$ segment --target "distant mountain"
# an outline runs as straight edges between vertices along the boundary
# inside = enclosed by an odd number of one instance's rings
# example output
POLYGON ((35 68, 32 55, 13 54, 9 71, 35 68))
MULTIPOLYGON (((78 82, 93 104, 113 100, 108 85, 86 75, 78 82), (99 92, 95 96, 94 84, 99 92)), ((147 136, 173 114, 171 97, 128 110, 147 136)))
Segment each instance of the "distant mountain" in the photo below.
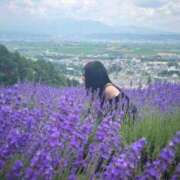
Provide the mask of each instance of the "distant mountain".
POLYGON ((0 39, 2 39, 2 34, 6 34, 7 37, 18 38, 20 39, 33 38, 42 40, 51 39, 51 37, 62 39, 73 40, 84 40, 89 39, 106 40, 129 39, 157 39, 161 40, 165 38, 175 39, 176 41, 177 36, 179 41, 179 37, 175 34, 163 32, 159 30, 151 29, 142 27, 134 26, 112 26, 101 23, 102 22, 88 20, 84 21, 80 21, 72 19, 61 19, 57 20, 57 19, 51 21, 45 22, 39 20, 33 19, 35 20, 30 20, 26 22, 8 22, 6 26, 1 27, 0 34, 0 39))
POLYGON ((2 26, 0 31, 12 33, 12 32, 21 33, 32 34, 37 33, 35 34, 55 35, 53 34, 64 35, 75 34, 79 33, 82 34, 101 33, 103 32, 106 33, 114 32, 114 28, 112 28, 112 27, 99 22, 87 20, 85 21, 80 21, 72 19, 58 19, 60 20, 55 19, 57 20, 47 21, 49 22, 44 22, 37 20, 33 20, 21 23, 22 22, 16 23, 18 22, 13 22, 6 24, 7 25, 3 27, 2 26))
POLYGON ((56 34, 63 35, 78 34, 76 33, 83 34, 105 33, 136 33, 134 34, 140 33, 138 34, 145 33, 160 33, 160 31, 142 27, 134 26, 113 26, 107 25, 97 21, 88 20, 84 20, 64 19, 57 19, 49 21, 44 21, 37 19, 30 20, 21 22, 6 22, 6 26, 1 26, 1 30, 0 31, 9 32, 23 33, 32 34, 36 33, 37 34, 45 34, 52 35, 56 34))

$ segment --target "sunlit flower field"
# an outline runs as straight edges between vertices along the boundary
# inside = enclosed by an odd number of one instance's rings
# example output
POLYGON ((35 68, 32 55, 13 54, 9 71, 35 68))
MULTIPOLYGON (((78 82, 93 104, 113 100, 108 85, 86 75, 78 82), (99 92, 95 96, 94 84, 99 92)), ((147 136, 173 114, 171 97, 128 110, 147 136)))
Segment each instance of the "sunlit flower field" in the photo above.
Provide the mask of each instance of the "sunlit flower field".
POLYGON ((81 87, 77 87, 57 88, 44 85, 20 84, 4 88, 0 87, 0 179, 8 179, 12 180, 21 179, 33 180, 40 179, 58 179, 62 180, 67 179, 71 180, 80 179, 127 180, 131 179, 144 180, 148 180, 169 179, 176 180, 180 179, 180 150, 179 146, 180 142, 180 84, 164 83, 155 83, 144 89, 125 89, 124 92, 129 96, 132 103, 136 106, 138 111, 135 120, 123 113, 120 108, 113 111, 108 111, 110 105, 106 104, 102 109, 98 98, 92 99, 91 95, 87 95, 85 89, 81 87))

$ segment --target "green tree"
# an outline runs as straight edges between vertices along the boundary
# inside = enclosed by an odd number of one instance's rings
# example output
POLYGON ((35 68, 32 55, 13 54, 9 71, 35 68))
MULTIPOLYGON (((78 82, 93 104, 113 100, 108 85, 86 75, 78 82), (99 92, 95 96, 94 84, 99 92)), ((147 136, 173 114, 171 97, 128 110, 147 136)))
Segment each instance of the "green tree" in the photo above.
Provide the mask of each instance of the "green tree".
POLYGON ((76 85, 79 83, 78 82, 74 80, 70 80, 67 78, 59 71, 58 70, 53 63, 42 60, 35 61, 35 62, 22 56, 17 52, 12 53, 12 52, 7 51, 9 50, 5 47, 6 46, 0 45, 0 85, 10 85, 18 82, 30 81, 35 83, 36 82, 52 85, 65 86, 72 85, 76 85))

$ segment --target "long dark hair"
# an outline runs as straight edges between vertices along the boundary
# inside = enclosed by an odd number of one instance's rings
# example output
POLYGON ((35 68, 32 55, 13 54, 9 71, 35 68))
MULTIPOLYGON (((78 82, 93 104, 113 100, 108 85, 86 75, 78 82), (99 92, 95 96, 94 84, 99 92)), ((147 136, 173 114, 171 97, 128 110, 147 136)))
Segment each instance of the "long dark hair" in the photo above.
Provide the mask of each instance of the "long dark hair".
POLYGON ((99 97, 102 98, 103 92, 103 91, 105 84, 110 83, 111 83, 111 80, 109 79, 107 71, 103 64, 99 61, 92 61, 88 63, 87 63, 84 68, 85 83, 85 87, 88 93, 90 90, 93 93, 98 91, 99 93, 99 97))
MULTIPOLYGON (((128 96, 123 91, 123 90, 113 83, 111 81, 109 78, 107 71, 103 64, 99 61, 92 61, 88 63, 87 63, 84 68, 85 83, 85 87, 87 91, 87 94, 89 94, 89 92, 93 93, 98 92, 99 98, 100 98, 101 106, 102 107, 104 103, 105 99, 104 95, 103 94, 104 88, 107 83, 110 83, 114 85, 121 93, 122 110, 126 113, 124 114, 128 114, 130 109, 130 100, 128 96)), ((136 112, 137 114, 137 108, 132 104, 133 112, 132 111, 133 116, 136 112)), ((111 105, 112 104, 112 100, 110 100, 111 105)), ((117 109, 117 105, 119 104, 115 104, 117 109)), ((119 101, 115 102, 117 103, 119 101)), ((135 119, 135 117, 132 118, 135 119)))

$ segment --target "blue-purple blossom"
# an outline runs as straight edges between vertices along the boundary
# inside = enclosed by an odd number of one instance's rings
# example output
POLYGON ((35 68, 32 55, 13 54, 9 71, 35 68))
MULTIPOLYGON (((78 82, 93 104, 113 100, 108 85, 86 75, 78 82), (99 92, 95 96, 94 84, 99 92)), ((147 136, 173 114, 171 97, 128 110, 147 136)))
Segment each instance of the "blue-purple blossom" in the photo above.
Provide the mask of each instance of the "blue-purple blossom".
POLYGON ((176 168, 172 177, 171 176, 171 180, 179 180, 180 178, 180 162, 176 167, 176 168))
MULTIPOLYGON (((0 175, 8 179, 45 179, 49 180, 57 178, 62 179, 78 179, 79 177, 93 179, 136 179, 146 179, 150 178, 159 179, 167 169, 174 161, 176 151, 176 147, 180 142, 180 132, 178 132, 165 148, 161 150, 158 158, 152 162, 147 163, 146 165, 142 164, 144 171, 139 173, 137 171, 141 158, 141 154, 146 143, 146 139, 142 138, 130 145, 124 145, 120 134, 121 126, 123 122, 124 113, 120 107, 115 110, 111 110, 111 106, 106 102, 102 108, 96 93, 93 100, 91 94, 87 95, 85 89, 81 87, 71 87, 57 88, 44 85, 19 84, 14 86, 4 88, 0 87, 0 175)), ((124 90, 131 100, 136 106, 139 112, 139 118, 143 117, 143 108, 153 111, 156 110, 166 114, 171 113, 175 110, 180 107, 180 85, 169 83, 156 83, 145 89, 128 89, 124 90)), ((174 180, 179 176, 179 164, 171 178, 174 180)))
POLYGON ((159 155, 158 159, 157 159, 151 163, 148 163, 146 168, 143 174, 142 175, 137 177, 136 179, 141 180, 147 179, 146 180, 150 179, 154 179, 158 180, 161 179, 161 178, 163 174, 173 162, 174 158, 175 158, 176 148, 177 146, 180 142, 180 131, 178 131, 174 137, 172 139, 167 145, 164 149, 162 149, 159 155))
POLYGON ((107 166, 107 168, 104 174, 104 175, 103 179, 110 180, 110 179, 119 180, 125 180, 132 179, 133 178, 139 161, 141 156, 141 153, 146 143, 146 140, 143 138, 132 144, 129 148, 124 150, 124 152, 119 155, 116 155, 113 159, 109 166, 107 166))

